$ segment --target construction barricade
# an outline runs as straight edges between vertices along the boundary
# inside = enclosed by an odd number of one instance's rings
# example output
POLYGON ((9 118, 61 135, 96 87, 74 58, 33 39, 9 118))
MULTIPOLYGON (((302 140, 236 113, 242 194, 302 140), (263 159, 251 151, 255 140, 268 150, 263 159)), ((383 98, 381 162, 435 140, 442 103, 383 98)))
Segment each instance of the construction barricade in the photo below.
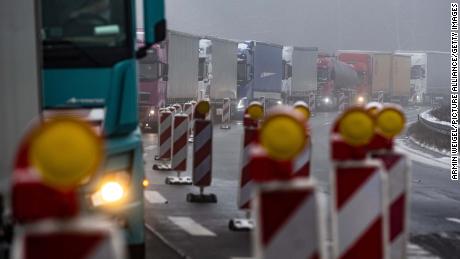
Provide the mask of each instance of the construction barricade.
POLYGON ((189 138, 189 142, 192 143, 193 143, 194 133, 194 123, 195 113, 195 109, 197 102, 193 100, 189 103, 192 105, 192 118, 190 122, 191 125, 190 126, 191 130, 189 138))
POLYGON ((160 113, 160 121, 158 141, 159 150, 159 154, 155 158, 155 160, 160 160, 161 163, 153 165, 153 170, 169 170, 170 168, 169 162, 171 159, 172 140, 173 122, 173 113, 169 111, 164 111, 160 113))
POLYGON ((182 113, 182 106, 181 105, 176 103, 177 104, 173 104, 172 107, 174 107, 176 111, 176 113, 182 113))
POLYGON ((205 119, 210 110, 210 106, 209 101, 203 100, 198 103, 195 108, 194 136, 193 149, 193 160, 192 179, 193 185, 199 187, 199 194, 195 194, 191 193, 187 194, 187 202, 196 202, 205 203, 209 202, 213 203, 217 202, 217 198, 215 194, 204 194, 204 188, 210 186, 212 181, 212 149, 213 129, 211 120, 205 119))
POLYGON ((184 113, 187 114, 187 115, 189 119, 189 139, 192 135, 193 123, 193 107, 192 103, 189 102, 184 104, 184 113))
POLYGON ((353 108, 348 110, 339 117, 331 137, 333 166, 331 177, 331 211, 333 242, 333 258, 388 258, 388 241, 387 236, 388 217, 386 208, 387 188, 386 175, 380 161, 366 158, 366 146, 374 136, 374 119, 362 108, 353 108))
POLYGON ((240 163, 240 177, 237 201, 237 205, 240 210, 244 210, 246 213, 246 218, 234 218, 229 221, 229 229, 235 231, 248 231, 254 228, 254 224, 249 211, 250 207, 250 203, 253 197, 254 185, 251 173, 249 169, 250 151, 251 147, 257 142, 259 123, 260 119, 262 119, 264 113, 261 103, 257 102, 251 102, 245 112, 243 120, 244 131, 243 136, 242 151, 240 163))
POLYGON ((252 148, 250 167, 256 184, 253 211, 257 224, 256 232, 253 236, 254 251, 257 258, 273 259, 280 258, 324 258, 324 234, 323 228, 324 224, 317 197, 317 192, 314 181, 310 179, 294 177, 292 171, 293 160, 303 149, 307 142, 306 127, 306 118, 299 112, 287 106, 277 106, 267 113, 267 117, 261 125, 259 136, 259 143, 252 148))
POLYGON ((92 258, 125 258, 125 247, 124 240, 115 225, 106 218, 92 218, 81 215, 78 189, 86 179, 93 176, 99 168, 104 157, 102 140, 88 123, 74 117, 53 116, 41 123, 37 123, 23 139, 16 154, 15 166, 12 179, 12 211, 14 219, 18 223, 15 228, 15 236, 12 247, 11 259, 57 258, 73 258, 77 259, 92 258))
POLYGON ((174 119, 172 153, 171 166, 171 170, 177 172, 177 177, 169 176, 165 179, 166 184, 191 184, 192 182, 190 177, 181 177, 181 173, 187 170, 187 153, 188 147, 187 145, 188 141, 188 132, 189 128, 188 124, 188 115, 184 114, 175 114, 174 119))
POLYGON ((222 114, 221 129, 230 129, 231 127, 231 102, 230 98, 225 98, 223 99, 222 114))
POLYGON ((407 258, 407 246, 409 230, 409 210, 410 206, 409 202, 410 186, 410 162, 404 154, 394 151, 394 137, 403 131, 405 123, 405 119, 400 107, 387 105, 385 106, 368 106, 368 112, 375 117, 376 125, 375 135, 368 148, 372 158, 380 160, 384 166, 388 179, 388 183, 389 187, 388 192, 388 208, 389 222, 388 227, 390 251, 391 258, 400 259, 407 258))

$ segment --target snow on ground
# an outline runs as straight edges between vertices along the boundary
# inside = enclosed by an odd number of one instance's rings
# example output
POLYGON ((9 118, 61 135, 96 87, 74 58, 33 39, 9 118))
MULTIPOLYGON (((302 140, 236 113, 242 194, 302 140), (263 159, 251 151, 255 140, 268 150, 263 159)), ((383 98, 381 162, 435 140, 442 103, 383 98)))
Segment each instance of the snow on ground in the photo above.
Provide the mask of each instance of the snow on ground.
POLYGON ((442 121, 435 117, 430 114, 431 112, 431 110, 428 110, 424 112, 419 115, 426 120, 427 120, 431 122, 450 126, 451 124, 451 123, 446 121, 442 121))
POLYGON ((410 159, 418 162, 424 164, 438 167, 446 169, 450 169, 450 157, 448 156, 443 156, 441 157, 430 154, 428 152, 424 152, 412 147, 409 146, 411 145, 407 145, 404 140, 396 140, 396 148, 395 148, 397 151, 404 152, 408 155, 410 159))
POLYGON ((424 148, 434 152, 438 153, 442 155, 449 156, 451 155, 451 153, 450 151, 445 149, 441 149, 433 145, 429 145, 421 142, 415 138, 411 136, 410 135, 409 139, 416 144, 424 148))

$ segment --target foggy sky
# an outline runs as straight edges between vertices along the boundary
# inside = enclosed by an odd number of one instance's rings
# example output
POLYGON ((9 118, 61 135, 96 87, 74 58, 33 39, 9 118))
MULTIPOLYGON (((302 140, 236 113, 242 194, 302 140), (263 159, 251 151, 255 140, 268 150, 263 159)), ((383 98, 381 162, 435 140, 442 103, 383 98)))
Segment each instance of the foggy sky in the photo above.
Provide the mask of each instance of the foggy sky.
POLYGON ((399 49, 404 50, 431 50, 450 51, 450 1, 446 0, 165 0, 168 25, 170 29, 201 35, 216 36, 222 38, 241 40, 251 39, 287 45, 304 46, 315 46, 326 51, 333 51, 337 49, 383 50, 390 51, 399 49))

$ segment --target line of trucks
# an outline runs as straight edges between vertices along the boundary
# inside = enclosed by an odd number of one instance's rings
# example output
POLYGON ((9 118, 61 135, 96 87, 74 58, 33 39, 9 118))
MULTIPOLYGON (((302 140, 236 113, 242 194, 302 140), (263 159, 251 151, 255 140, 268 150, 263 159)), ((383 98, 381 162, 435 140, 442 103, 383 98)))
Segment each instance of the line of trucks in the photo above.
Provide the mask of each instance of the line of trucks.
MULTIPOLYGON (((299 47, 285 46, 256 41, 237 41, 220 39, 215 37, 204 37, 169 30, 165 41, 152 47, 147 53, 147 57, 139 61, 139 75, 140 79, 139 106, 141 127, 155 130, 159 108, 175 103, 183 103, 193 99, 209 98, 212 103, 222 103, 223 98, 231 98, 233 105, 233 116, 240 116, 250 101, 263 99, 266 106, 303 100, 314 105, 313 109, 322 110, 336 110, 344 96, 347 104, 363 104, 370 101, 393 102, 403 105, 429 103, 432 99, 449 95, 449 56, 448 52, 424 51, 397 51, 393 52, 350 50, 340 50, 332 54, 322 53, 315 47, 299 47)), ((141 46, 142 31, 138 31, 138 42, 141 46)), ((219 114, 216 108, 214 115, 219 114)))

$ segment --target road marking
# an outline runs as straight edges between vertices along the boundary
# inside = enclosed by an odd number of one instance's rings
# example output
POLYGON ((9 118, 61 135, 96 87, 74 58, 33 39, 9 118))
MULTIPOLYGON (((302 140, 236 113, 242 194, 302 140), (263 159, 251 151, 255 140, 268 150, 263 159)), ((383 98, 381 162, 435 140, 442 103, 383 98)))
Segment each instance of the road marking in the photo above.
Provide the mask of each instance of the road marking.
POLYGON ((196 236, 216 236, 216 234, 209 230, 204 227, 192 219, 188 217, 178 217, 170 216, 169 219, 170 220, 175 224, 191 235, 196 236))
POLYGON ((145 192, 144 190, 144 196, 147 201, 152 204, 163 204, 168 203, 167 199, 164 198, 159 192, 155 191, 150 191, 146 190, 145 192))
POLYGON ((410 242, 407 246, 407 258, 410 259, 439 259, 439 257, 434 256, 429 252, 425 250, 419 246, 415 244, 411 243, 410 242))
POLYGON ((447 218, 445 219, 452 222, 459 223, 460 225, 460 219, 456 218, 447 218))

